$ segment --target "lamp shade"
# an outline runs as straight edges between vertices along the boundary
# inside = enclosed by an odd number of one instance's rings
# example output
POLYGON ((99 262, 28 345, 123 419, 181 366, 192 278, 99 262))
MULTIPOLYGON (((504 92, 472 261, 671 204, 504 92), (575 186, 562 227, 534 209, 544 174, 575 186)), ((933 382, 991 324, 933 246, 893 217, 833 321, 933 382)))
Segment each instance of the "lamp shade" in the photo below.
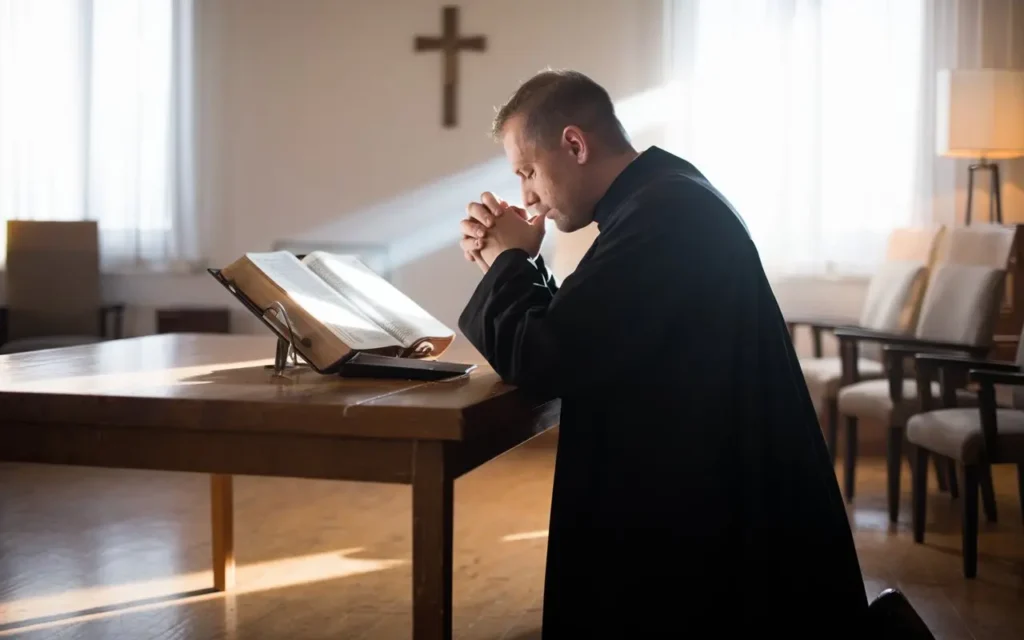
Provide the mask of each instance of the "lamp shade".
POLYGON ((1024 156, 1024 72, 1000 69, 967 69, 963 70, 943 70, 938 73, 936 90, 937 98, 937 127, 936 152, 942 156, 993 159, 1004 159, 1024 156))

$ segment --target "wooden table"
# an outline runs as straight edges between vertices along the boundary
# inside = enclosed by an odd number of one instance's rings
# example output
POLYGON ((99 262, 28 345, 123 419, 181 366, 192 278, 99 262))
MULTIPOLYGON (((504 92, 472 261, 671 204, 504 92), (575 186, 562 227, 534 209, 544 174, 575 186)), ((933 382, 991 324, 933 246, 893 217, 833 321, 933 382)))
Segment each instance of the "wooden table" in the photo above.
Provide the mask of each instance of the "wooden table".
POLYGON ((412 485, 413 636, 418 639, 451 638, 452 621, 453 480, 555 425, 561 408, 557 400, 534 398, 504 383, 486 366, 457 381, 423 382, 341 379, 298 368, 276 378, 266 366, 271 363, 276 339, 262 336, 167 334, 0 357, 0 461, 7 461, 211 473, 214 588, 227 591, 234 583, 232 475, 256 475, 398 483, 412 485))

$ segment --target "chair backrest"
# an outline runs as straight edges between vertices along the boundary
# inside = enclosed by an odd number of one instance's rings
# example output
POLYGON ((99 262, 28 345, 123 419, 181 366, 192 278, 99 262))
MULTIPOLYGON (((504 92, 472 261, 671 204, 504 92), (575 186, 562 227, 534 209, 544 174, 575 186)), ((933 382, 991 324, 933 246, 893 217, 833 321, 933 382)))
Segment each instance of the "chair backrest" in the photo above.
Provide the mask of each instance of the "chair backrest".
MULTIPOLYGON (((898 228, 892 231, 888 240, 885 262, 878 268, 871 278, 858 321, 858 326, 890 333, 911 333, 916 326, 931 267, 936 257, 937 248, 945 230, 943 225, 926 227, 914 227, 898 228)), ((881 346, 873 344, 864 344, 861 356, 871 359, 879 359, 881 355, 881 346)))
POLYGON ((910 333, 916 326, 920 308, 926 289, 929 274, 937 255, 938 248, 946 229, 942 224, 923 227, 908 227, 893 229, 888 240, 885 261, 871 278, 858 324, 866 328, 895 333, 910 333))
MULTIPOLYGON (((995 327, 1006 292, 1010 262, 1017 230, 1015 225, 982 223, 948 228, 939 244, 936 259, 936 266, 947 265, 962 265, 982 268, 971 275, 954 276, 948 271, 943 277, 946 282, 940 288, 945 290, 932 301, 940 306, 925 332, 934 335, 934 331, 957 335, 951 324, 955 324, 952 318, 939 319, 943 308, 962 313, 961 322, 974 323, 982 343, 989 344, 994 342, 995 327), (985 267, 1004 271, 996 300, 980 299, 988 295, 987 291, 977 291, 974 312, 981 314, 969 319, 965 317, 972 312, 966 302, 961 306, 962 294, 951 290, 955 287, 970 287, 969 281, 973 279, 979 285, 986 277, 983 272, 985 267), (944 302, 938 303, 938 298, 945 298, 944 302), (957 286, 952 281, 961 280, 957 286), (940 329, 938 325, 948 325, 940 329)), ((939 270, 933 269, 928 286, 929 291, 934 284, 939 270)), ((924 337, 919 326, 917 336, 924 337)), ((963 324, 968 335, 972 331, 963 324)))
POLYGON ((990 224, 975 224, 948 229, 939 244, 936 257, 936 263, 951 263, 979 265, 1006 268, 1010 259, 1016 232, 1015 225, 990 224))
POLYGON ((98 226, 95 221, 31 221, 13 220, 7 222, 6 303, 8 310, 8 339, 63 335, 99 336, 99 313, 101 305, 98 226))
POLYGON ((944 341, 979 346, 992 344, 995 322, 1003 296, 1006 268, 970 264, 940 263, 934 268, 921 308, 920 318, 915 331, 915 336, 923 340, 944 341))
POLYGON ((945 225, 935 225, 931 226, 895 228, 890 234, 887 245, 886 256, 886 261, 906 261, 923 262, 930 268, 937 259, 940 247, 945 237, 946 229, 945 225))
POLYGON ((908 260, 884 262, 876 271, 871 278, 858 322, 859 326, 880 331, 895 333, 910 333, 915 326, 929 271, 926 263, 908 260))

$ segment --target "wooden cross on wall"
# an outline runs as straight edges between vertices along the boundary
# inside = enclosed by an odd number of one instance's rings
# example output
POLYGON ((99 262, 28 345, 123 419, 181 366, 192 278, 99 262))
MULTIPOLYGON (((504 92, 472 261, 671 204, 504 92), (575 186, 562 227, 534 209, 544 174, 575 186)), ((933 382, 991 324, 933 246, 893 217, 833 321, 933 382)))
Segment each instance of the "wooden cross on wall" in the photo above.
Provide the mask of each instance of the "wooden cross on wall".
POLYGON ((461 37, 458 32, 459 7, 446 5, 443 9, 443 32, 441 36, 416 36, 415 41, 415 52, 440 51, 444 53, 443 66, 443 123, 446 128, 454 127, 456 123, 456 104, 458 77, 458 54, 461 50, 484 51, 486 47, 486 36, 461 37))

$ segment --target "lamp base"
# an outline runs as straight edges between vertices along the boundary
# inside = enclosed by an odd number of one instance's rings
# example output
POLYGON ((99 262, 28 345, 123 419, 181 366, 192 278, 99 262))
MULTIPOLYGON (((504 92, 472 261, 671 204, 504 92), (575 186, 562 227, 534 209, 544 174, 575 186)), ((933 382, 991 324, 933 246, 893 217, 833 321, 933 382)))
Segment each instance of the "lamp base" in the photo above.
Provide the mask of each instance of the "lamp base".
POLYGON ((992 175, 990 183, 990 222, 1002 224, 1003 220, 1002 215, 1000 178, 998 165, 983 158, 979 163, 971 164, 969 170, 965 218, 965 225, 970 225, 972 216, 972 210, 974 186, 974 179, 976 171, 990 171, 992 175))

